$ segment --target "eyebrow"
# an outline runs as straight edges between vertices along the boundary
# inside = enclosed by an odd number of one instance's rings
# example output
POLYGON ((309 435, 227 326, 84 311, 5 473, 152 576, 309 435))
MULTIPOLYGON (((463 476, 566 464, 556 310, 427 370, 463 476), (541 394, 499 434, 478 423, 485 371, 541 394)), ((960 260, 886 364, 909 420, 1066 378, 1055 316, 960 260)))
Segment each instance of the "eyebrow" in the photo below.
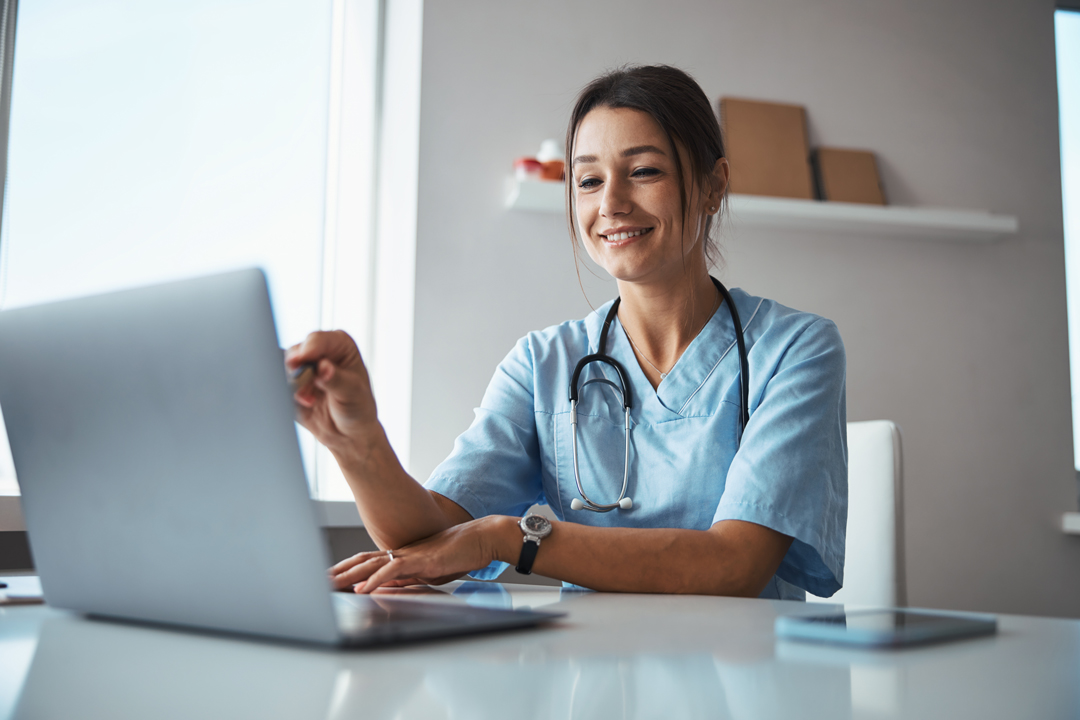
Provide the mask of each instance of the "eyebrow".
MULTIPOLYGON (((651 145, 642 145, 629 148, 622 151, 621 157, 625 158, 647 153, 654 153, 666 156, 666 153, 658 147, 651 145)), ((573 161, 572 165, 576 165, 580 163, 593 163, 598 161, 598 157, 594 155, 582 155, 576 157, 573 161)))

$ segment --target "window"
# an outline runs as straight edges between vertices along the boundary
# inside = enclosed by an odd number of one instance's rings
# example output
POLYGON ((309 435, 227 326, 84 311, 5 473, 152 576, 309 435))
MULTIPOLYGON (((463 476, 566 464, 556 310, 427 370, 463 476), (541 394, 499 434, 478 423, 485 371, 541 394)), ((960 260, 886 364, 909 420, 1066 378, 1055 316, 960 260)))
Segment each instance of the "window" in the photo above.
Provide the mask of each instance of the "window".
MULTIPOLYGON (((280 341, 286 347, 318 327, 345 327, 368 355, 374 335, 376 196, 382 38, 387 5, 379 0, 190 0, 160 4, 131 0, 21 0, 19 11, 13 81, 7 186, 0 240, 0 309, 254 265, 267 271, 280 341)), ((312 492, 323 499, 349 496, 333 459, 300 430, 312 492)), ((18 493, 6 437, 0 434, 0 494, 18 493)))
POLYGON ((1080 12, 1059 9, 1055 14, 1056 43, 1059 97, 1061 158, 1067 291, 1072 398, 1075 466, 1080 478, 1080 12))

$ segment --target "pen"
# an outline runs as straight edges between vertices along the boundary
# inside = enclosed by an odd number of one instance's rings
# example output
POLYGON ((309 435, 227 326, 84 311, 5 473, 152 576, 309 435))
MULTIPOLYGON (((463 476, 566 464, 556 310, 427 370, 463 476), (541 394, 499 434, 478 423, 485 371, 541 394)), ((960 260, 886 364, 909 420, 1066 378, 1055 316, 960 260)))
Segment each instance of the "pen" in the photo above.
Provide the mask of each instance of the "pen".
POLYGON ((294 391, 298 391, 312 381, 316 374, 316 363, 306 363, 299 366, 289 373, 288 378, 289 383, 294 391))

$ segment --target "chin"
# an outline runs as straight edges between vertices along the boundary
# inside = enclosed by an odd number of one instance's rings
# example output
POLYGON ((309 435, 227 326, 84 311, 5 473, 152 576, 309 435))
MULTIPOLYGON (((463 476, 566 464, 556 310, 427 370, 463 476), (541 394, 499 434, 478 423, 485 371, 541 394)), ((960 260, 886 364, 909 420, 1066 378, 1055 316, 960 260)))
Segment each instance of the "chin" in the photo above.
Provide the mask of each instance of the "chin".
POLYGON ((632 268, 621 265, 603 268, 613 280, 624 282, 634 282, 642 280, 649 274, 648 271, 638 268, 632 268))
POLYGON ((615 281, 631 283, 648 283, 652 284, 659 283, 665 284, 670 283, 677 284, 685 282, 685 275, 681 263, 677 266, 650 264, 646 266, 642 265, 625 263, 611 263, 606 266, 601 266, 615 281))
POLYGON ((632 257, 630 253, 621 252, 617 251, 613 252, 604 248, 599 254, 598 258, 596 254, 589 253, 592 261, 614 279, 621 280, 629 280, 649 271, 649 264, 641 262, 641 258, 632 257))

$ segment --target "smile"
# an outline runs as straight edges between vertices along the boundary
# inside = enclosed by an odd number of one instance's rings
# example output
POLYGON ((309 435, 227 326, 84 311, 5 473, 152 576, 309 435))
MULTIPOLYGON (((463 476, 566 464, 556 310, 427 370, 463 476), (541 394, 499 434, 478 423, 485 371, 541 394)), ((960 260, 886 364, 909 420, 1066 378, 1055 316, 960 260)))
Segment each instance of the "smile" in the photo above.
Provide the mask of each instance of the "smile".
POLYGON ((652 228, 642 228, 629 231, 612 233, 607 235, 601 234, 601 237, 608 242, 617 242, 640 236, 651 232, 652 228))

